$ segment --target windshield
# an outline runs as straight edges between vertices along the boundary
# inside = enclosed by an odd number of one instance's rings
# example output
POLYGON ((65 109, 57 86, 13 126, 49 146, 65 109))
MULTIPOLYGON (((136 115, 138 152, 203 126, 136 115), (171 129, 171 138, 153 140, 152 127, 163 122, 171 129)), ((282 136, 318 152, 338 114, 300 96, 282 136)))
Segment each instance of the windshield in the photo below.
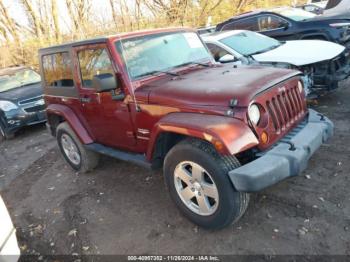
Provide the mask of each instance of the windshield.
POLYGON ((37 83, 41 81, 40 75, 35 72, 35 71, 28 69, 23 69, 10 74, 0 75, 0 92, 4 92, 19 87, 32 84, 37 83))
POLYGON ((126 65, 129 75, 132 80, 148 75, 163 71, 164 72, 183 65, 204 61, 210 61, 212 60, 211 56, 196 33, 190 32, 177 32, 173 33, 150 35, 124 40, 116 42, 116 46, 118 51, 122 56, 126 65))
POLYGON ((245 31, 240 33, 224 38, 219 41, 237 52, 245 56, 267 51, 275 48, 281 45, 279 41, 258 33, 247 31, 245 31))
POLYGON ((278 9, 272 10, 275 12, 281 15, 291 19, 295 21, 301 21, 309 19, 316 17, 316 14, 300 9, 294 8, 280 8, 282 9, 278 9))

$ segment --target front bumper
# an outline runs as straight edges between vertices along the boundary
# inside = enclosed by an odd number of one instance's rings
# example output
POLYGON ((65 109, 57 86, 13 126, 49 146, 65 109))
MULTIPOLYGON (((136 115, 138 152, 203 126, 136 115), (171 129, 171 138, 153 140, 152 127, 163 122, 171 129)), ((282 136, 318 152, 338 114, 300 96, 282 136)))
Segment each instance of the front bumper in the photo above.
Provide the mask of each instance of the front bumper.
POLYGON ((21 128, 23 127, 45 122, 46 120, 46 114, 45 110, 44 110, 33 112, 27 113, 29 112, 24 112, 23 113, 21 109, 17 110, 13 111, 15 112, 8 112, 4 115, 2 121, 5 123, 2 123, 4 127, 5 133, 10 134, 15 132, 21 128))
POLYGON ((261 190, 289 177, 296 176, 306 169, 309 160, 316 150, 332 136, 334 127, 332 122, 328 119, 310 108, 308 118, 304 122, 294 129, 274 147, 268 151, 261 154, 259 158, 247 164, 229 172, 229 176, 237 191, 244 192, 256 192, 261 190))
POLYGON ((328 62, 322 62, 315 65, 315 71, 313 75, 314 81, 315 86, 319 88, 322 87, 330 90, 338 87, 338 82, 342 81, 346 79, 350 76, 350 50, 346 50, 340 55, 333 59, 328 62))

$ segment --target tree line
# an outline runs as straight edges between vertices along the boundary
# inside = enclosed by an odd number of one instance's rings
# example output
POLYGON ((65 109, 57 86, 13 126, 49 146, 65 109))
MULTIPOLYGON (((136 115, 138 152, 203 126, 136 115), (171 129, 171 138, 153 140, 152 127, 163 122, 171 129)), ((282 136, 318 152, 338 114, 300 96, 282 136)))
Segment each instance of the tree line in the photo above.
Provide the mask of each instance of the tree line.
POLYGON ((0 67, 19 65, 38 66, 37 52, 39 48, 70 41, 108 34, 153 28, 176 26, 199 27, 207 25, 209 16, 213 24, 220 22, 236 14, 258 8, 264 8, 274 6, 289 5, 296 0, 106 0, 102 1, 84 0, 14 0, 10 3, 0 0, 0 67), (13 16, 9 7, 19 9, 20 19, 13 16), (105 7, 96 12, 96 7, 100 2, 105 7))

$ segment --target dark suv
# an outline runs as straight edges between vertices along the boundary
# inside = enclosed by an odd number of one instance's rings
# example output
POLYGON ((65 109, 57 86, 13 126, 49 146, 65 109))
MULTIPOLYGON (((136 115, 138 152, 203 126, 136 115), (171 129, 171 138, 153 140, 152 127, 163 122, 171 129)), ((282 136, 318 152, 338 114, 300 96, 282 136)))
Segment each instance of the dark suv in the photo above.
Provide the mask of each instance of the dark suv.
POLYGON ((276 9, 250 12, 237 16, 231 18, 217 25, 216 31, 237 30, 241 29, 259 32, 268 36, 281 40, 291 40, 308 39, 327 40, 346 46, 349 50, 350 46, 350 19, 342 19, 322 17, 298 8, 285 7, 275 8, 276 9))
POLYGON ((49 131, 56 137, 60 149, 67 162, 76 170, 84 172, 90 171, 98 165, 99 154, 104 154, 151 168, 163 168, 164 177, 170 193, 177 206, 190 220, 205 228, 219 228, 238 220, 244 213, 248 205, 250 192, 259 191, 286 178, 300 174, 306 167, 310 156, 333 134, 333 126, 330 120, 314 111, 307 109, 300 72, 276 68, 217 65, 196 32, 188 29, 170 29, 138 32, 100 38, 41 49, 39 55, 47 110, 49 131))
POLYGON ((46 121, 45 104, 43 97, 43 90, 41 86, 41 79, 39 74, 29 68, 23 67, 9 67, 11 68, 0 69, 0 141, 13 136, 19 129, 25 126, 41 123, 46 121))

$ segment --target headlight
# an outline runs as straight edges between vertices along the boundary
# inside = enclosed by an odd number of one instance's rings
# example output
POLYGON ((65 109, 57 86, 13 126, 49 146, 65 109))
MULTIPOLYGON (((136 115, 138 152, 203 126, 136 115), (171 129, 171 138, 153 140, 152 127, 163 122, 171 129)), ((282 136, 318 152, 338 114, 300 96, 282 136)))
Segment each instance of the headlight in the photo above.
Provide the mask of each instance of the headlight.
POLYGON ((3 111, 8 111, 19 108, 13 103, 8 101, 0 101, 0 109, 3 111))
POLYGON ((261 117, 259 107, 255 104, 253 104, 249 106, 248 111, 248 116, 251 122, 255 125, 257 125, 259 123, 260 117, 261 117))
POLYGON ((298 89, 301 94, 303 92, 304 86, 301 80, 300 82, 299 80, 298 85, 298 89))

